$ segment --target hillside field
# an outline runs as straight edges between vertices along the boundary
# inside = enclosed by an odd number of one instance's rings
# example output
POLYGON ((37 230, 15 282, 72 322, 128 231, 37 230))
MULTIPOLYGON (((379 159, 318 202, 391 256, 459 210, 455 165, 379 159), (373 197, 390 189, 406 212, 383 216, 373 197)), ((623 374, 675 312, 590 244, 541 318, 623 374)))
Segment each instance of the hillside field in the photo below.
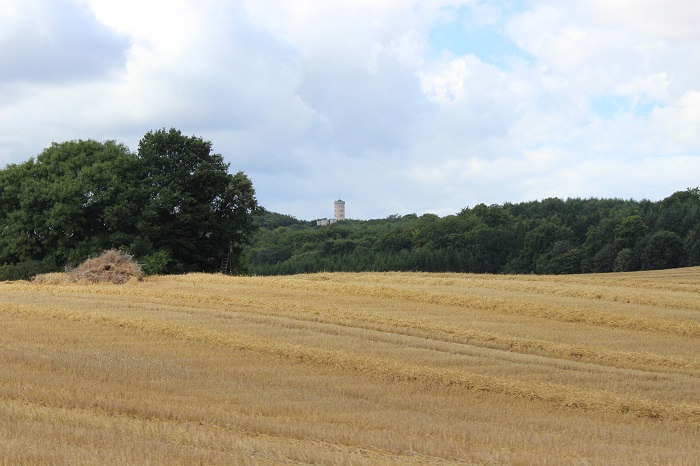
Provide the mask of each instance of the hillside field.
POLYGON ((327 273, 278 277, 236 277, 201 274, 150 277, 123 285, 43 284, 17 281, 0 283, 0 464, 597 464, 699 464, 700 452, 700 267, 652 272, 561 276, 400 273, 327 273))

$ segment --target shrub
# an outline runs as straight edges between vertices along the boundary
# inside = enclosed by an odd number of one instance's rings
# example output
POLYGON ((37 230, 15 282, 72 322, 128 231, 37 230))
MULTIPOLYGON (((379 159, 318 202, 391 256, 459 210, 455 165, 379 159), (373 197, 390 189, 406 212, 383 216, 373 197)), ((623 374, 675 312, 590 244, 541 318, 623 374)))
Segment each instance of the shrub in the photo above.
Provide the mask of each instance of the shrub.
POLYGON ((17 280, 26 280, 38 274, 50 272, 57 269, 47 261, 27 260, 14 264, 4 264, 0 265, 0 280, 14 281, 17 280))
POLYGON ((142 268, 145 275, 156 275, 161 274, 166 271, 168 264, 170 261, 170 254, 164 250, 160 250, 139 258, 142 264, 142 268))

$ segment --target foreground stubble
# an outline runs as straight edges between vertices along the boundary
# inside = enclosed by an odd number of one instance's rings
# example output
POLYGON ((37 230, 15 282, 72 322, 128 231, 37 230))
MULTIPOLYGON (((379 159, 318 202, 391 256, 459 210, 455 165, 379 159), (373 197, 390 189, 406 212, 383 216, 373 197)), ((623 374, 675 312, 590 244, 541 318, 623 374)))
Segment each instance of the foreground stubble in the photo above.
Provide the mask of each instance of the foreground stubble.
POLYGON ((461 463, 484 464, 641 463, 696 464, 700 429, 700 269, 661 272, 554 277, 435 274, 321 274, 268 278, 194 274, 174 277, 152 277, 143 282, 124 285, 33 284, 18 282, 0 284, 0 464, 161 464, 184 463, 231 464, 350 464, 461 463))

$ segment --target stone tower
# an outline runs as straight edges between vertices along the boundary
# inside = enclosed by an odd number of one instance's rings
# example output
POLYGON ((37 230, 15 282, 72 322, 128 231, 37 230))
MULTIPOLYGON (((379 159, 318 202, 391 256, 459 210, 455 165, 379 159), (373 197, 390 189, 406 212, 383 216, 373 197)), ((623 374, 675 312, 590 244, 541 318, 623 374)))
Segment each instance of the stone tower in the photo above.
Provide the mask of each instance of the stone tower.
POLYGON ((339 199, 340 200, 335 201, 334 204, 334 217, 335 221, 338 221, 345 220, 345 202, 339 199))

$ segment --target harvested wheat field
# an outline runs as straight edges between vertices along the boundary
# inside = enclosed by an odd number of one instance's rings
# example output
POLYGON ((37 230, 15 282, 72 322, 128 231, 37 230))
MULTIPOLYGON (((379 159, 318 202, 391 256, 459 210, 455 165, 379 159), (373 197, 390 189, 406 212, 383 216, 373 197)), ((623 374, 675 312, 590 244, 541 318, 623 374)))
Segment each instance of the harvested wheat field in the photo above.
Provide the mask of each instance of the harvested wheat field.
POLYGON ((688 464, 700 464, 700 267, 676 270, 620 274, 561 276, 504 276, 410 273, 315 274, 286 277, 234 277, 198 274, 148 278, 120 285, 72 283, 62 280, 0 283, 0 464, 688 464))

